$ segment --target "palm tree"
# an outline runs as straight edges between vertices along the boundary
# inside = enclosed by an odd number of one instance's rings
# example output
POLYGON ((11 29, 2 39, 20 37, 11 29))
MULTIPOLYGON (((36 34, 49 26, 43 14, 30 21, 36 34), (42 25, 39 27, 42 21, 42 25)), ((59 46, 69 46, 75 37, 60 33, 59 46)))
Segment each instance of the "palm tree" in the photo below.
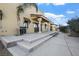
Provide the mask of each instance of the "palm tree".
POLYGON ((24 10, 22 6, 21 5, 17 7, 17 19, 20 20, 20 13, 23 12, 24 12, 24 10))

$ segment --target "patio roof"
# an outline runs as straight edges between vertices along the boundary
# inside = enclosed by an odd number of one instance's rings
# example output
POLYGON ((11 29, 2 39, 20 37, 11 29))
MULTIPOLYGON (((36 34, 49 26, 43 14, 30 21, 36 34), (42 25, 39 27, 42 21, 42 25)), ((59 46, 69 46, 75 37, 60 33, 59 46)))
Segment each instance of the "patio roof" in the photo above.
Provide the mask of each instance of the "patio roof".
POLYGON ((39 14, 31 14, 31 17, 36 18, 40 18, 45 19, 43 20, 52 24, 54 23, 52 22, 48 19, 48 18, 43 15, 39 14))

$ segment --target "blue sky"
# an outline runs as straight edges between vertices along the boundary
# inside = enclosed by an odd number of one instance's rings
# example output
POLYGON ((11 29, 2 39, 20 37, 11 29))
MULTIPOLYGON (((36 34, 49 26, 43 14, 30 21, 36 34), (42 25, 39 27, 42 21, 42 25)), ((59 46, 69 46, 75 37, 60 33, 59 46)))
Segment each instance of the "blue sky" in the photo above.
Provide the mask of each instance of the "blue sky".
POLYGON ((56 24, 58 24, 59 26, 59 24, 63 25, 67 25, 67 22, 68 20, 77 16, 79 16, 79 3, 50 3, 52 4, 46 3, 41 3, 37 4, 39 9, 44 12, 44 15, 50 19, 48 20, 50 20, 56 24))

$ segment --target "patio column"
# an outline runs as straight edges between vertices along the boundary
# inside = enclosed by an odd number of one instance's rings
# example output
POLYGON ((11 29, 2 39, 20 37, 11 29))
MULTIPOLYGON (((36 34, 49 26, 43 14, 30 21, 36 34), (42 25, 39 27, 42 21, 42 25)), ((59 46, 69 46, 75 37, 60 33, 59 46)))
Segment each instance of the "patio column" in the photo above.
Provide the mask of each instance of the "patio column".
POLYGON ((39 33, 41 33, 41 24, 42 18, 38 18, 39 24, 39 33))
POLYGON ((49 23, 45 22, 46 26, 45 24, 45 30, 47 33, 48 29, 48 24, 49 23))
POLYGON ((50 31, 50 23, 48 23, 48 31, 50 31))
POLYGON ((32 19, 27 30, 28 33, 33 33, 34 31, 34 25, 32 19))

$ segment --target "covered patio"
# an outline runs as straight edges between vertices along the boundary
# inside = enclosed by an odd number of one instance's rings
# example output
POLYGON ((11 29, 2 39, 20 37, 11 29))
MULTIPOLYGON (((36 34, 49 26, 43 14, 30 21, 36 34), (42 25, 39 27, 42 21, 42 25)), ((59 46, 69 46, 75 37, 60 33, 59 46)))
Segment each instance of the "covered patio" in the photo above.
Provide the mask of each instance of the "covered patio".
POLYGON ((39 33, 44 32, 52 31, 51 29, 50 31, 51 24, 49 20, 48 22, 48 20, 45 16, 38 14, 31 14, 31 19, 32 19, 35 26, 34 25, 35 29, 33 30, 37 29, 39 33))

